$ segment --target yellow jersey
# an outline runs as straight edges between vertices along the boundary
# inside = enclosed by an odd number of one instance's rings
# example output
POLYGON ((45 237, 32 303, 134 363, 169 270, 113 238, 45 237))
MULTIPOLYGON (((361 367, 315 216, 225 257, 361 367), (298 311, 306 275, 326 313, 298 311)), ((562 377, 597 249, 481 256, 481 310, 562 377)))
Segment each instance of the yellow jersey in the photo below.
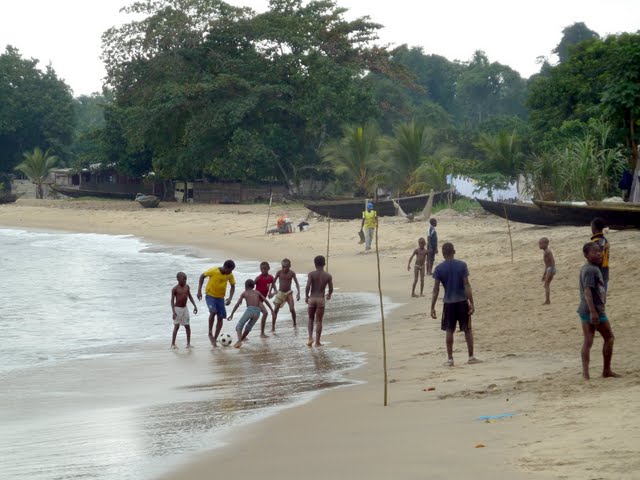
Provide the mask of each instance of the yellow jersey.
POLYGON ((372 211, 364 211, 362 215, 364 220, 364 228, 375 228, 376 226, 376 222, 377 214, 375 210, 370 210, 372 211))
POLYGON ((225 298, 226 292, 227 282, 231 285, 235 285, 235 279, 232 273, 228 274, 224 274, 220 271, 220 267, 214 267, 202 273, 204 276, 209 278, 206 287, 206 294, 215 298, 225 298))

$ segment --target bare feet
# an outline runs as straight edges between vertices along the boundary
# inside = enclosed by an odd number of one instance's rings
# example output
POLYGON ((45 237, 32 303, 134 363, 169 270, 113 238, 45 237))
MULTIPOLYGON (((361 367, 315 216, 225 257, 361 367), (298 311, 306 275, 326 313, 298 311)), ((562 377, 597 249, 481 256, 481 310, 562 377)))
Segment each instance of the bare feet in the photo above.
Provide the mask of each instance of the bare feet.
POLYGON ((417 294, 413 293, 411 295, 412 298, 417 298, 418 296, 417 294))
POLYGON ((450 366, 450 367, 454 366, 454 362, 453 358, 449 358, 445 364, 446 366, 450 366))
POLYGON ((582 376, 584 380, 590 380, 590 376, 588 372, 583 372, 582 376))
POLYGON ((174 344, 172 344, 170 348, 170 350, 175 350, 179 348, 174 344))
POLYGON ((475 364, 482 363, 482 360, 478 359, 474 357, 469 357, 468 362, 466 363, 471 364, 475 364))
POLYGON ((318 341, 316 341, 315 344, 316 347, 320 347, 324 345, 318 341))
POLYGON ((234 344, 234 348, 240 348, 242 344, 242 342, 241 341, 238 341, 234 344))
POLYGON ((610 370, 608 371, 604 371, 602 375, 605 378, 619 378, 622 376, 610 370))
POLYGON ((186 347, 188 349, 189 349, 193 348, 191 344, 187 344, 186 347))
POLYGON ((273 328, 269 331, 272 333, 275 333, 275 328, 273 328))
POLYGON ((309 339, 307 343, 307 346, 311 347, 313 344, 313 339, 309 339))
POLYGON ((423 297, 426 296, 422 293, 421 292, 420 297, 423 297))
POLYGON ((542 304, 545 305, 549 305, 552 303, 550 301, 546 301, 542 304))
POLYGON ((268 338, 268 335, 264 334, 266 333, 261 333, 260 338, 268 338))

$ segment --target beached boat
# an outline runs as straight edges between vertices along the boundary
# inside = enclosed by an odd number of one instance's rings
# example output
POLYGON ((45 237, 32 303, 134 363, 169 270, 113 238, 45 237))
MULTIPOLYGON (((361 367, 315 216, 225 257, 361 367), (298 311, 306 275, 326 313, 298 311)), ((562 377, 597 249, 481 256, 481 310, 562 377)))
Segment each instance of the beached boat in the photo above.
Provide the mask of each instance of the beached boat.
POLYGON ((5 192, 7 193, 0 193, 0 204, 4 204, 16 202, 17 198, 20 196, 10 192, 5 192))
POLYGON ((135 199, 139 204, 145 208, 155 208, 159 206, 160 200, 159 198, 153 195, 137 194, 135 199))
POLYGON ((543 211, 536 204, 504 202, 485 200, 476 198, 476 200, 482 207, 487 212, 503 218, 507 218, 511 221, 528 224, 549 226, 552 225, 566 225, 563 221, 563 217, 552 213, 543 211))
POLYGON ((72 198, 85 197, 93 197, 115 199, 127 199, 134 200, 137 192, 117 191, 111 191, 103 189, 83 188, 71 186, 54 185, 49 188, 55 192, 72 198))
POLYGON ((603 218, 607 226, 614 229, 640 229, 640 204, 635 204, 625 203, 593 202, 589 204, 582 204, 568 203, 534 200, 535 204, 546 214, 558 216, 564 219, 562 225, 588 226, 594 218, 599 217, 603 218))
MULTIPOLYGON (((337 219, 357 219, 362 218, 362 213, 366 207, 367 199, 340 200, 314 201, 305 201, 304 206, 308 209, 320 215, 337 219)), ((396 215, 396 208, 393 201, 398 203, 404 212, 408 213, 412 213, 423 210, 429 198, 429 194, 425 194, 395 199, 389 199, 373 201, 375 210, 378 216, 392 216, 396 215)), ((447 200, 450 193, 449 191, 440 192, 434 193, 434 203, 443 202, 447 200)), ((455 194, 451 195, 455 200, 455 194)))

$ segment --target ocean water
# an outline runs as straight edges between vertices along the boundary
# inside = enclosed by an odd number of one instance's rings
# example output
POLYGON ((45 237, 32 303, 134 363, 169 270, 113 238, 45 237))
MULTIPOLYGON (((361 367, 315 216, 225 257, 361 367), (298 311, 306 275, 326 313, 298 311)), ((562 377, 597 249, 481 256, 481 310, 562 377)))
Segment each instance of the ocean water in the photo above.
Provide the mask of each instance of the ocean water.
MULTIPOLYGON (((179 351, 168 351, 172 326, 169 294, 178 271, 186 272, 195 298, 199 273, 226 260, 224 253, 213 259, 198 258, 185 248, 156 248, 135 237, 88 234, 43 233, 0 228, 0 269, 4 279, 5 299, 0 305, 0 327, 4 335, 0 348, 0 425, 0 476, 4 479, 150 479, 188 460, 195 453, 223 445, 226 433, 235 427, 308 400, 323 390, 352 384, 343 373, 362 364, 363 355, 330 346, 319 349, 306 347, 306 309, 303 301, 297 304, 299 329, 294 332, 288 312, 280 311, 277 334, 260 340, 258 324, 242 349, 224 348, 211 349, 206 336, 208 316, 204 302, 198 302, 199 314, 191 316, 193 350, 185 349, 184 329, 178 333, 179 351)), ((341 294, 338 290, 327 307, 324 334, 379 319, 376 296, 368 294, 341 294)), ((259 261, 236 261, 237 299, 245 279, 257 276, 259 261)), ((304 290, 307 267, 294 265, 304 290)), ((235 322, 226 322, 222 332, 233 334, 235 322)), ((269 259, 274 274, 279 260, 269 259)))

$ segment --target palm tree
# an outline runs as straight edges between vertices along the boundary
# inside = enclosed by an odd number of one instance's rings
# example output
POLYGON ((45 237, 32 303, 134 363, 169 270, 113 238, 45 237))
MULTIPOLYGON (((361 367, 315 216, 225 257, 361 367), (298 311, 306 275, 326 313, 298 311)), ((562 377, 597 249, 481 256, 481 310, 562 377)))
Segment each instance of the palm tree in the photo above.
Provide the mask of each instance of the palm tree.
POLYGON ((383 163, 379 155, 380 145, 380 134, 376 125, 369 123, 362 126, 347 126, 343 128, 343 135, 341 139, 330 142, 322 150, 322 158, 330 164, 336 176, 344 178, 353 188, 356 196, 363 196, 372 192, 381 179, 384 171, 383 163))
POLYGON ((524 157, 519 139, 514 130, 510 135, 507 131, 502 131, 497 135, 481 134, 476 145, 486 156, 489 161, 489 165, 485 169, 489 173, 498 172, 508 177, 512 181, 517 181, 523 163, 524 157))
POLYGON ((409 191, 414 192, 426 192, 432 189, 436 192, 444 191, 448 189, 447 176, 453 173, 453 169, 454 161, 450 158, 446 157, 441 159, 435 157, 431 157, 416 169, 414 176, 415 183, 409 186, 409 191))
POLYGON ((417 183, 416 176, 416 172, 421 165, 426 161, 430 152, 431 143, 428 129, 424 126, 412 121, 402 123, 394 129, 394 137, 387 141, 386 154, 390 161, 392 173, 392 182, 397 189, 399 194, 411 191, 411 186, 417 183))
POLYGON ((41 199, 44 197, 42 185, 49 175, 52 169, 57 166, 60 160, 57 156, 50 155, 48 150, 43 152, 40 148, 36 147, 32 152, 24 152, 24 161, 15 167, 15 170, 20 172, 27 176, 36 186, 36 198, 41 199))

